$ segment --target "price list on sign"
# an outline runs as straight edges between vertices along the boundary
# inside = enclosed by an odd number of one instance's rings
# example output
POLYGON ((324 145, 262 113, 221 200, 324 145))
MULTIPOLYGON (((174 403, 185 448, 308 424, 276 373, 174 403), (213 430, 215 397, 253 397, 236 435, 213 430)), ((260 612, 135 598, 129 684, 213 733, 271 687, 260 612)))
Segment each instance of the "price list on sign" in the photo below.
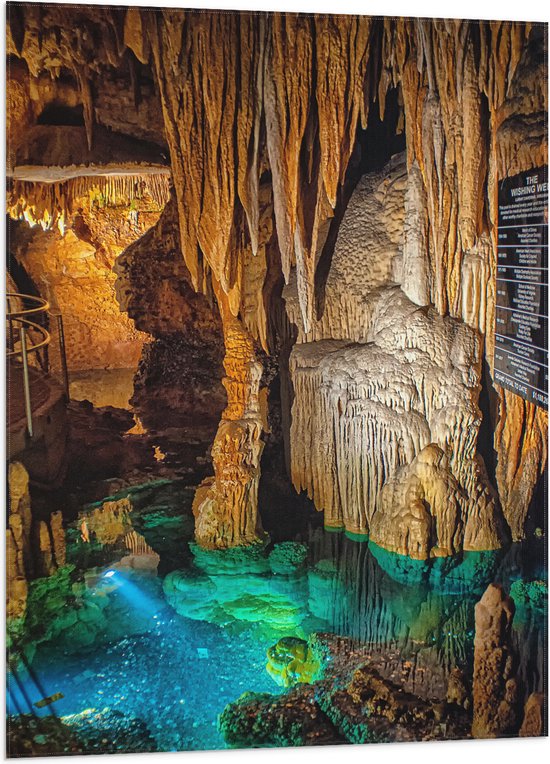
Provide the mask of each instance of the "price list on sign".
POLYGON ((548 167, 544 166, 499 181, 498 206, 498 237, 494 365, 496 382, 527 400, 548 409, 548 167))

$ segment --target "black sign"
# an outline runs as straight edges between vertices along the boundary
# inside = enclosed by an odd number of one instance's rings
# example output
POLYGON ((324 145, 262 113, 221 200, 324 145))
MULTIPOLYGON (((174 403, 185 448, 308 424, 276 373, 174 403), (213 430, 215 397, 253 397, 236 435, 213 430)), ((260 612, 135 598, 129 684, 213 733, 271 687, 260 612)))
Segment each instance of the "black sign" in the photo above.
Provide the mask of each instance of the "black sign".
POLYGON ((544 166, 502 180, 499 184, 497 279, 496 288, 495 352, 494 362, 496 382, 529 401, 548 409, 548 167, 544 166))

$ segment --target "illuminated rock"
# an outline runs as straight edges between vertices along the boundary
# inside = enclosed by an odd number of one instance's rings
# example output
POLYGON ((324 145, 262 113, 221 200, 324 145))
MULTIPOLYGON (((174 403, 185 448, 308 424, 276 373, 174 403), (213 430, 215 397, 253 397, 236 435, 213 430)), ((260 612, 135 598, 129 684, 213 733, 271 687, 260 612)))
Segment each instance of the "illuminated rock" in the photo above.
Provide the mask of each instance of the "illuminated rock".
POLYGON ((292 637, 284 637, 268 649, 266 670, 278 685, 288 687, 297 683, 311 683, 316 679, 320 669, 320 663, 309 647, 307 641, 292 637))
POLYGON ((515 658, 510 641, 510 635, 515 609, 513 600, 505 595, 501 587, 491 584, 476 606, 475 613, 476 628, 474 644, 473 699, 473 712, 472 735, 477 738, 494 738, 518 733, 519 721, 518 711, 519 689, 516 674, 515 658))
POLYGON ((262 368, 256 357, 252 338, 240 321, 231 314, 230 306, 222 294, 217 294, 221 310, 226 353, 224 360, 225 376, 222 380, 227 393, 227 403, 212 448, 214 477, 206 479, 197 490, 193 506, 195 518, 195 537, 198 543, 207 548, 225 548, 256 543, 264 537, 258 510, 257 501, 260 472, 260 460, 264 445, 261 436, 267 425, 261 399, 266 394, 260 387, 262 368))
POLYGON ((27 579, 32 565, 31 554, 31 532, 32 518, 28 485, 29 479, 28 474, 23 465, 17 462, 9 464, 8 482, 10 505, 6 535, 6 612, 8 618, 16 618, 24 616, 28 590, 27 579))
MULTIPOLYGON (((181 615, 196 620, 203 620, 236 630, 251 629, 259 636, 270 639, 276 635, 283 636, 291 632, 303 638, 309 615, 307 604, 308 599, 307 578, 294 572, 275 576, 271 574, 270 561, 261 544, 244 547, 213 550, 204 549, 198 543, 192 545, 196 570, 177 570, 168 574, 164 580, 163 587, 167 601, 181 615)), ((289 553, 285 550, 285 559, 289 553)))
POLYGON ((66 545, 62 514, 58 510, 41 520, 33 518, 29 487, 29 474, 20 462, 10 462, 8 470, 8 482, 10 506, 7 522, 6 552, 7 614, 9 619, 19 619, 25 615, 29 586, 29 582, 35 577, 52 575, 66 563, 66 545))
MULTIPOLYGON (((413 306, 425 308, 431 319, 462 322, 479 332, 472 389, 480 385, 479 362, 486 361, 485 391, 493 408, 498 395, 500 409, 495 433, 496 475, 503 513, 514 539, 524 538, 527 514, 546 462, 546 413, 491 385, 497 233, 495 187, 500 178, 547 162, 544 30, 530 23, 356 17, 183 13, 59 7, 38 11, 31 4, 8 15, 7 52, 18 64, 10 78, 9 115, 15 130, 27 134, 56 104, 79 116, 78 132, 90 152, 103 140, 98 125, 168 147, 177 209, 180 252, 195 290, 216 295, 228 327, 227 309, 254 341, 271 350, 270 331, 280 319, 274 306, 284 279, 299 339, 368 343, 371 305, 362 305, 361 290, 367 273, 371 290, 399 284, 413 306), (340 251, 335 248, 333 273, 347 276, 333 291, 330 273, 323 297, 318 270, 331 218, 340 214, 341 189, 356 158, 358 127, 369 129, 369 110, 386 126, 395 103, 396 130, 405 132, 406 153, 373 188, 393 227, 379 226, 380 236, 370 237, 375 224, 362 216, 369 179, 362 179, 349 205, 359 241, 366 234, 353 269, 338 271, 340 251)), ((256 509, 262 434, 255 417, 225 416, 215 441, 215 481, 203 486, 197 498, 198 538, 211 547, 245 543, 260 535, 256 509)), ((412 398, 401 426, 385 411, 369 487, 352 472, 358 455, 349 454, 349 471, 340 452, 335 471, 326 431, 318 442, 330 468, 315 501, 325 509, 328 526, 346 525, 352 532, 366 533, 381 487, 400 465, 408 464, 430 442, 447 451, 439 425, 416 417, 412 398), (361 486, 365 506, 360 517, 346 516, 352 485, 361 486), (401 438, 407 458, 395 458, 398 448, 389 440, 401 438), (344 507, 337 505, 339 491, 344 495, 344 507)), ((474 425, 471 443, 463 444, 464 431, 452 440, 466 452, 461 466, 450 453, 451 471, 470 500, 462 543, 465 549, 482 549, 504 541, 492 517, 496 504, 474 446, 479 433, 474 425)), ((57 217, 63 228, 68 199, 76 199, 73 186, 46 189, 10 189, 19 212, 47 224, 57 217)), ((382 348, 363 360, 387 370, 393 384, 414 387, 390 348, 382 348)), ((296 485, 309 490, 322 479, 305 475, 301 457, 289 456, 296 485)), ((449 400, 445 409, 457 431, 470 429, 460 401, 449 400)), ((241 385, 257 395, 256 380, 241 369, 241 385)), ((413 504, 416 525, 426 526, 420 505, 413 504)), ((109 195, 114 184, 107 179, 100 193, 109 195)), ((426 547, 425 531, 420 531, 420 548, 426 547)), ((129 183, 118 181, 130 197, 129 183)), ((355 409, 363 399, 349 398, 355 409)), ((454 351, 443 342, 444 355, 454 351)))
POLYGON ((294 391, 291 428, 292 478, 297 490, 306 489, 318 508, 325 510, 325 524, 365 535, 374 522, 375 540, 396 550, 422 558, 428 556, 433 544, 430 513, 423 504, 423 485, 435 494, 426 501, 434 500, 446 516, 442 518, 440 548, 432 554, 449 555, 461 549, 491 549, 500 546, 506 538, 497 503, 476 452, 476 434, 482 417, 477 406, 479 378, 479 341, 475 333, 460 322, 442 318, 411 303, 398 288, 373 291, 369 323, 364 326, 368 343, 350 344, 328 340, 295 345, 290 358, 290 370, 294 391), (400 528, 399 513, 410 517, 400 528), (394 515, 395 522, 387 515, 386 503, 394 515), (439 469, 438 488, 432 481, 439 469))
POLYGON ((410 464, 399 468, 396 474, 385 483, 380 493, 379 506, 371 520, 370 535, 374 542, 390 550, 417 559, 449 556, 463 549, 491 550, 500 547, 505 538, 504 526, 498 515, 494 497, 487 486, 479 490, 489 497, 484 506, 480 511, 481 498, 475 494, 473 502, 465 493, 452 473, 448 458, 438 446, 431 444, 423 449, 410 464), (473 519, 469 517, 469 511, 474 515, 473 519))
POLYGON ((120 499, 111 501, 106 501, 90 513, 86 513, 82 518, 82 523, 85 523, 86 529, 86 533, 93 533, 97 542, 103 545, 111 545, 124 537, 131 527, 131 520, 132 504, 130 498, 125 497, 120 499))
POLYGON ((525 705, 523 721, 519 733, 519 737, 531 737, 544 735, 546 726, 545 722, 546 718, 545 711, 545 696, 541 693, 532 693, 527 700, 525 705))

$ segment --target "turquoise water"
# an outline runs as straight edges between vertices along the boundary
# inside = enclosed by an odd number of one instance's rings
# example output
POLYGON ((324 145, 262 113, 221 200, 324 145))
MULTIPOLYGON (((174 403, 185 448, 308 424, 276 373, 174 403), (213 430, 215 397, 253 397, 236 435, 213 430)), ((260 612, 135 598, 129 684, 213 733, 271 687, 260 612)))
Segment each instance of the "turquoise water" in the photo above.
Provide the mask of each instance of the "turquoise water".
MULTIPOLYGON (((62 716, 109 708, 144 720, 161 751, 225 748, 216 722, 225 705, 247 691, 279 693, 283 691, 266 672, 266 650, 285 635, 305 638, 315 630, 347 635, 363 645, 370 656, 380 656, 406 680, 412 671, 419 690, 431 695, 442 691, 450 667, 472 665, 474 607, 489 581, 499 581, 507 587, 544 578, 542 542, 528 548, 516 545, 500 553, 466 554, 461 560, 441 561, 430 567, 318 527, 317 515, 290 543, 240 554, 202 553, 192 545, 191 492, 177 484, 164 484, 133 491, 125 503, 124 496, 85 508, 69 530, 68 566, 42 588, 40 581, 32 591, 22 642, 35 640, 26 652, 32 661, 30 675, 22 665, 8 687, 8 713, 28 712, 36 700, 61 692, 64 697, 42 709, 32 709, 36 714, 62 716), (88 540, 82 538, 84 520, 88 540)), ((517 607, 513 634, 526 693, 543 688, 545 611, 516 585, 517 607)))
MULTIPOLYGON (((72 656, 57 655, 51 650, 40 650, 34 662, 45 697, 61 691, 65 697, 55 703, 55 713, 60 716, 77 713, 90 708, 101 710, 107 707, 138 717, 145 721, 160 751, 223 748, 224 743, 216 728, 217 716, 227 704, 248 689, 277 692, 278 688, 265 671, 265 652, 268 646, 242 637, 237 645, 219 626, 190 621, 177 615, 158 598, 159 609, 151 618, 146 631, 72 656)), ((28 695, 33 701, 43 697, 29 677, 25 682, 28 695)), ((24 707, 24 698, 11 684, 19 704, 24 707)), ((48 715, 49 708, 36 711, 41 715, 48 715)))

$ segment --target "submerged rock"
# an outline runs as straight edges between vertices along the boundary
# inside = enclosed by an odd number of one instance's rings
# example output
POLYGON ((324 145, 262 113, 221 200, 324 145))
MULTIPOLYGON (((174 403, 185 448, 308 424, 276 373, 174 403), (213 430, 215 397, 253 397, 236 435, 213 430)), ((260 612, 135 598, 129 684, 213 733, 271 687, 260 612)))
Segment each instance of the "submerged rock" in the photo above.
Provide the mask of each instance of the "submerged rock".
POLYGON ((310 617, 307 606, 308 598, 307 577, 299 574, 308 550, 301 544, 286 544, 276 545, 270 556, 265 553, 265 544, 259 544, 222 550, 205 550, 195 544, 190 545, 194 558, 194 569, 173 571, 167 575, 163 583, 164 594, 169 604, 182 616, 196 620, 202 620, 238 630, 244 628, 253 628, 257 634, 271 639, 276 635, 281 637, 291 633, 301 637, 305 635, 302 624, 310 617), (273 576, 271 569, 273 564, 281 571, 281 575, 273 576))
POLYGON ((294 542, 283 542, 276 545, 270 554, 268 560, 270 569, 274 574, 291 575, 303 570, 305 566, 307 558, 307 545, 294 542))
POLYGON ((281 667, 281 676, 292 660, 316 665, 316 674, 311 676, 312 684, 300 683, 281 695, 247 693, 226 707, 220 717, 219 728, 230 747, 244 746, 305 745, 342 742, 355 743, 437 739, 457 739, 469 736, 470 721, 466 713, 455 703, 447 703, 443 700, 428 700, 406 691, 393 680, 382 675, 383 667, 368 660, 350 639, 323 634, 313 634, 307 642, 283 639, 269 651, 270 658, 281 667))
POLYGON ((249 747, 280 747, 314 745, 326 745, 346 742, 327 718, 316 701, 313 686, 302 685, 299 689, 294 689, 281 696, 275 696, 268 693, 245 693, 235 701, 227 705, 219 718, 218 727, 226 742, 230 748, 249 747))
POLYGON ((411 586, 421 583, 429 584, 432 590, 443 594, 482 593, 487 584, 491 581, 502 553, 500 550, 478 551, 469 551, 451 556, 427 559, 415 559, 409 556, 388 550, 378 545, 371 538, 369 548, 377 562, 387 575, 399 583, 411 586))
POLYGON ((61 754, 140 753, 157 752, 157 746, 145 723, 140 719, 109 708, 99 710, 91 708, 80 713, 61 717, 34 717, 29 715, 9 716, 8 721, 7 749, 10 757, 31 756, 43 756, 61 754))
POLYGON ((381 676, 377 670, 365 665, 355 671, 350 682, 342 688, 336 682, 330 690, 318 692, 318 701, 322 709, 349 743, 385 742, 415 740, 460 738, 465 736, 465 725, 457 723, 456 714, 443 703, 431 703, 403 690, 395 683, 381 676))
POLYGON ((287 687, 297 683, 310 683, 316 679, 320 671, 320 663, 309 646, 307 641, 292 637, 286 637, 280 640, 267 651, 268 662, 266 668, 268 672, 277 684, 287 687))

